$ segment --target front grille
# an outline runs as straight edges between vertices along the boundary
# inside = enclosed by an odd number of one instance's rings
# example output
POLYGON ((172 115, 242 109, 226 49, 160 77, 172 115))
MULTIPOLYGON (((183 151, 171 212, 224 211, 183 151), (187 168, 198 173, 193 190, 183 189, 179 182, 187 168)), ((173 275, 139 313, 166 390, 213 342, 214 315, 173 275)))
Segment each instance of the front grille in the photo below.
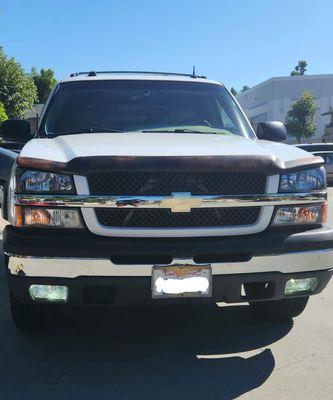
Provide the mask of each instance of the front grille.
POLYGON ((240 207, 238 208, 194 208, 188 213, 173 213, 168 209, 115 209, 99 208, 95 209, 98 220, 102 225, 112 227, 152 228, 177 228, 212 227, 235 226, 251 225, 257 222, 260 212, 261 207, 240 207))
MULTIPOLYGON (((143 195, 148 196, 169 196, 174 192, 189 192, 193 195, 229 195, 265 193, 267 176, 258 173, 220 172, 152 171, 115 171, 95 173, 88 175, 88 182, 91 195, 104 195, 127 196, 143 195)), ((169 209, 110 209, 104 208, 95 210, 99 223, 104 226, 117 228, 185 228, 243 226, 255 224, 259 218, 261 207, 240 207, 238 208, 194 208, 188 213, 174 213, 169 209)))
POLYGON ((151 172, 140 171, 122 172, 106 172, 96 173, 88 175, 88 182, 91 195, 117 195, 121 196, 142 195, 151 195, 170 196, 172 192, 189 192, 193 195, 253 194, 264 193, 266 185, 266 175, 254 173, 224 172, 151 172))

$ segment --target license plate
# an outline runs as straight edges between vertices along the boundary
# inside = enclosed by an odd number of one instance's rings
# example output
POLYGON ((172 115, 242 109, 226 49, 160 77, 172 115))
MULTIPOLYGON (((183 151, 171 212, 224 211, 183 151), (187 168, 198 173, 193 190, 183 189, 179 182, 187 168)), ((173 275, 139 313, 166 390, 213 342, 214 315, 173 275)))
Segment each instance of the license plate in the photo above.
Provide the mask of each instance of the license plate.
POLYGON ((152 298, 158 298, 193 297, 210 297, 212 294, 212 270, 210 265, 198 266, 176 264, 178 265, 166 266, 154 266, 152 270, 152 298))

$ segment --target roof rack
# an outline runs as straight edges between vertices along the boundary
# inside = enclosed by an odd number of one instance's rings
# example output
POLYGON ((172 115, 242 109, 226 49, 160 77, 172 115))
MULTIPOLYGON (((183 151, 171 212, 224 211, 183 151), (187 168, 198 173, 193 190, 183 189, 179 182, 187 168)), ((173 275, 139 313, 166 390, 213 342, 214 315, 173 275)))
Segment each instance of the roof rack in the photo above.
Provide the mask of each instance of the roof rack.
POLYGON ((190 77, 194 79, 198 78, 207 79, 207 77, 205 76, 199 76, 194 73, 190 74, 178 73, 166 72, 144 71, 87 71, 85 72, 78 72, 72 73, 71 72, 70 77, 75 77, 81 75, 86 75, 89 77, 97 76, 99 74, 139 74, 154 75, 175 76, 183 76, 190 77))

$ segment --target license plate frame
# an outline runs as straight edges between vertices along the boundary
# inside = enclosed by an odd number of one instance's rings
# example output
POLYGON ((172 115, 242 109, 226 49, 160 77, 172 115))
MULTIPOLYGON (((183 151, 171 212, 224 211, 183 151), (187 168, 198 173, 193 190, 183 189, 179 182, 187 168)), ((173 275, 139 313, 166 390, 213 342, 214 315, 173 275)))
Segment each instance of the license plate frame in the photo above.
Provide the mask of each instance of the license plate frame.
MULTIPOLYGON (((151 284, 152 299, 171 298, 187 298, 208 297, 212 297, 212 268, 210 264, 200 265, 183 264, 179 263, 172 265, 154 265, 152 269, 151 284), (165 285, 165 282, 171 280, 178 281, 174 284, 179 288, 180 282, 185 279, 191 279, 183 282, 184 286, 193 287, 198 286, 199 282, 198 280, 193 280, 190 278, 205 278, 208 282, 208 287, 206 291, 194 290, 196 291, 186 291, 175 293, 166 292, 163 290, 169 290, 164 287, 167 285, 169 286, 171 282, 165 285), (156 286, 156 283, 159 278, 163 278, 163 282, 159 281, 158 285, 156 286), (163 286, 162 292, 159 291, 157 286, 163 286)), ((200 280, 200 284, 203 284, 203 280, 200 280)))

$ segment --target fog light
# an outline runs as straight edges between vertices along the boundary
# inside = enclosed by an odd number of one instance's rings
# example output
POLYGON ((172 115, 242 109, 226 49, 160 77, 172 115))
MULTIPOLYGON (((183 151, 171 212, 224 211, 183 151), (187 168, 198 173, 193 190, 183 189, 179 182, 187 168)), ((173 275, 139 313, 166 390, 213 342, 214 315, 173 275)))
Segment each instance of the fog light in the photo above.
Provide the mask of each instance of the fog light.
POLYGON ((319 282, 318 278, 314 277, 310 278, 298 279, 291 279, 287 281, 285 288, 285 294, 286 296, 300 293, 305 292, 313 292, 317 289, 319 282))
POLYGON ((53 302, 66 302, 68 297, 68 286, 50 285, 44 285, 34 284, 29 287, 29 293, 32 299, 37 301, 41 300, 53 302))

